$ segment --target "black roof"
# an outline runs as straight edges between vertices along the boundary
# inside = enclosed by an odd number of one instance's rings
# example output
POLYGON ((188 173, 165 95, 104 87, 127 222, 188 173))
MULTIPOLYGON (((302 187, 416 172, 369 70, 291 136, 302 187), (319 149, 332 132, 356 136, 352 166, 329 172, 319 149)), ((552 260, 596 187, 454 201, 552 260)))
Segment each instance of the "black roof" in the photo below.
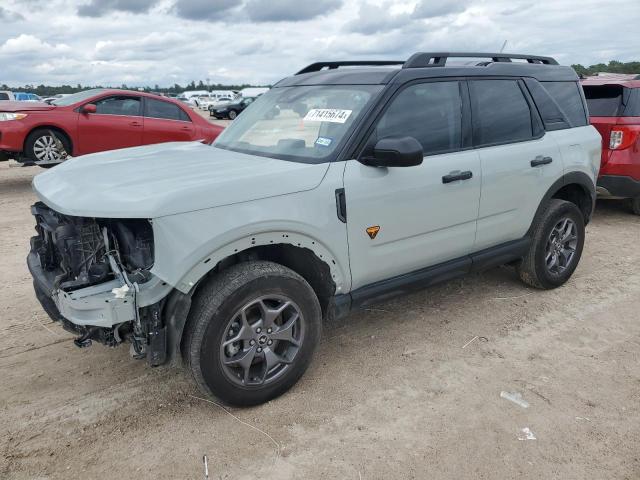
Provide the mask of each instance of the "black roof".
POLYGON ((515 54, 495 53, 439 52, 423 52, 414 54, 406 61, 347 61, 319 62, 309 65, 293 76, 283 79, 274 86, 278 87, 300 85, 345 84, 374 84, 401 83, 419 78, 508 76, 521 77, 531 77, 541 81, 578 81, 578 76, 571 67, 558 65, 557 61, 550 57, 515 54), (450 58, 480 58, 486 60, 469 64, 447 64, 450 58), (512 59, 521 60, 514 63, 512 59))

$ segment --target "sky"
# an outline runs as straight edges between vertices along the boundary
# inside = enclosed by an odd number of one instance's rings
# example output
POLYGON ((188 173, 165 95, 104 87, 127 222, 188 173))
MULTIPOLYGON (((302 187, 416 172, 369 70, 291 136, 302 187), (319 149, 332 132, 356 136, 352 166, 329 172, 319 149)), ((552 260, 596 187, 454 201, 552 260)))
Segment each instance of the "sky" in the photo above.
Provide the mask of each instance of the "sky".
POLYGON ((404 60, 417 51, 499 51, 506 39, 506 52, 554 56, 560 63, 589 65, 610 60, 629 61, 640 59, 640 0, 619 0, 612 2, 596 0, 317 0, 0 0, 0 84, 91 85, 167 86, 201 80, 226 84, 271 84, 316 61, 379 59, 404 60))

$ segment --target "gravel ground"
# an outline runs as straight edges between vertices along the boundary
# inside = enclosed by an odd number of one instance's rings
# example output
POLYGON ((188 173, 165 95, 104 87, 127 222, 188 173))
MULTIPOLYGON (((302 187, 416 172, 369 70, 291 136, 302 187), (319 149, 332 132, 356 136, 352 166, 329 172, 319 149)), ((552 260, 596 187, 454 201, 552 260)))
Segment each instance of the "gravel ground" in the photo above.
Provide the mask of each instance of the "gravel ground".
POLYGON ((73 346, 70 335, 49 320, 35 299, 25 261, 33 223, 28 208, 35 199, 29 185, 38 168, 12 168, 0 162, 0 411, 0 478, 5 479, 202 479, 202 455, 208 455, 211 479, 537 479, 640 479, 640 323, 637 316, 640 309, 640 217, 633 217, 622 203, 601 203, 587 231, 587 242, 580 266, 568 284, 554 291, 534 291, 521 284, 511 268, 499 268, 381 304, 325 328, 323 340, 310 370, 290 393, 261 407, 227 410, 201 399, 191 380, 180 369, 152 368, 130 358, 126 347, 111 349, 98 345, 82 350, 73 346), (520 393, 529 406, 524 408, 499 396, 502 391, 520 393))

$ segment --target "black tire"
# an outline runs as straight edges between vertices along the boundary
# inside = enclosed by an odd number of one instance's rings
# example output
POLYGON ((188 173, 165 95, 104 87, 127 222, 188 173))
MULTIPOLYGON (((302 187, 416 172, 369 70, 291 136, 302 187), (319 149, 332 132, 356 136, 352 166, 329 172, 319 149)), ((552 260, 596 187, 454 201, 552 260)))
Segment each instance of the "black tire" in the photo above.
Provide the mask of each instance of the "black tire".
MULTIPOLYGON (((532 242, 529 250, 517 268, 520 277, 523 282, 533 287, 543 289, 551 289, 561 286, 571 277, 579 262, 583 250, 585 235, 584 218, 582 213, 576 205, 570 202, 558 199, 551 199, 544 212, 534 221, 532 242), (554 240, 560 240, 556 237, 552 237, 554 230, 565 219, 569 219, 575 228, 575 242, 572 242, 573 253, 562 270, 558 271, 562 267, 549 268, 547 261, 548 249, 553 251, 555 247, 554 240)), ((556 258, 566 259, 566 257, 557 255, 556 258)))
POLYGON ((237 116, 237 112, 235 110, 231 110, 228 112, 228 116, 230 120, 234 120, 237 116))
POLYGON ((640 215, 640 197, 636 197, 636 198, 631 199, 631 208, 633 213, 637 215, 640 215))
MULTIPOLYGON (((318 299, 310 285, 297 273, 279 264, 263 261, 252 261, 234 265, 213 277, 201 286, 194 298, 183 340, 182 351, 189 369, 196 383, 205 394, 214 395, 227 404, 238 406, 249 406, 264 403, 284 393, 294 385, 307 369, 320 338, 322 315, 318 299), (246 371, 257 370, 264 371, 263 384, 251 383, 259 378, 248 378, 249 372, 243 377, 244 369, 234 378, 230 372, 231 368, 223 363, 227 359, 228 351, 222 343, 235 335, 240 336, 235 319, 239 319, 237 312, 259 299, 269 295, 288 298, 298 311, 303 334, 298 347, 276 340, 272 347, 264 346, 263 354, 256 354, 246 371), (281 357, 290 356, 287 363, 269 369, 266 357, 268 348, 275 353, 280 344, 288 349, 281 357), (276 376, 270 380, 266 380, 270 372, 276 371, 276 376), (292 348, 296 350, 293 356, 289 355, 292 348)), ((255 347, 247 347, 248 343, 241 343, 239 353, 230 358, 242 357, 245 351, 260 347, 254 339, 255 347)), ((284 325, 284 313, 280 322, 284 325)), ((261 319, 252 324, 257 325, 261 319)))
MULTIPOLYGON (((25 148, 24 155, 31 161, 36 162, 46 160, 42 158, 39 158, 34 149, 37 142, 41 139, 51 137, 51 130, 47 129, 37 129, 30 133, 25 143, 25 148)), ((53 132, 63 145, 66 152, 70 155, 71 153, 71 144, 67 136, 59 132, 55 131, 53 132)))

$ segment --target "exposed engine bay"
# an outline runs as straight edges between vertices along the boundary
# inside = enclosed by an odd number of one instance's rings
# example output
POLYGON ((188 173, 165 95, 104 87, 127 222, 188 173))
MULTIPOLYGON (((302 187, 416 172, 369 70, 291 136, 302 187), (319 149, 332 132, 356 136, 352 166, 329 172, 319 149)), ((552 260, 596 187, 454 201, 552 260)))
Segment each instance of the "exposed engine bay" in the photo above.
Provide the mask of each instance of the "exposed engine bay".
POLYGON ((31 238, 31 255, 29 265, 34 276, 37 296, 49 315, 55 320, 61 321, 66 329, 80 335, 75 340, 76 346, 85 347, 96 341, 109 346, 115 346, 126 341, 130 342, 132 355, 137 358, 148 358, 151 364, 164 363, 166 348, 166 333, 161 316, 164 301, 138 309, 136 294, 142 286, 152 278, 150 271, 154 263, 154 249, 153 230, 150 221, 143 219, 111 219, 78 217, 63 215, 39 202, 32 206, 32 212, 35 217, 37 235, 31 238), (107 327, 77 324, 64 317, 60 297, 83 303, 81 293, 95 290, 102 295, 100 302, 112 303, 115 314, 124 311, 130 312, 131 320, 124 314, 123 321, 107 327))

